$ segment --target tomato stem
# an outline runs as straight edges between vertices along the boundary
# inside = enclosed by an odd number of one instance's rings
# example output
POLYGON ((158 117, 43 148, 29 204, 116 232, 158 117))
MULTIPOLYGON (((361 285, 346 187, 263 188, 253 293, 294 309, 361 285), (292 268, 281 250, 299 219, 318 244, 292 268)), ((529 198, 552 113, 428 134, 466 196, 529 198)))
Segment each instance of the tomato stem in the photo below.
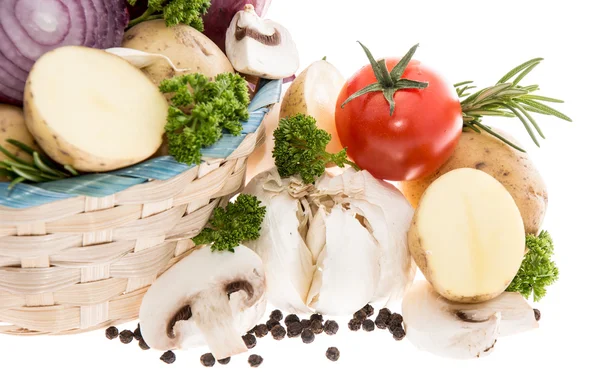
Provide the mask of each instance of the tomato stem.
POLYGON ((412 47, 391 71, 388 70, 384 59, 376 61, 369 49, 359 41, 359 43, 363 49, 369 60, 376 78, 377 82, 367 86, 353 94, 345 100, 341 106, 343 108, 351 101, 363 95, 374 92, 382 92, 385 98, 388 102, 390 106, 390 116, 392 116, 395 110, 395 103, 394 96, 397 91, 405 89, 423 89, 428 87, 428 83, 402 78, 403 75, 419 44, 412 47))

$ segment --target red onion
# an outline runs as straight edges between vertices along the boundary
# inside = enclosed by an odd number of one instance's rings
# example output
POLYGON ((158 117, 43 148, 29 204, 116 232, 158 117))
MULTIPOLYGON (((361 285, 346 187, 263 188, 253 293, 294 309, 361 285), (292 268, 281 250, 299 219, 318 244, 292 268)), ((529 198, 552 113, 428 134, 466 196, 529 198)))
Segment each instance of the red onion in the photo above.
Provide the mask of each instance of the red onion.
POLYGON ((213 0, 210 8, 208 12, 203 18, 205 26, 204 34, 210 38, 214 42, 225 52, 225 42, 226 32, 233 18, 237 12, 243 9, 246 4, 252 4, 256 12, 259 16, 263 16, 267 11, 272 0, 213 0))
POLYGON ((126 9, 125 0, 0 0, 0 102, 21 103, 26 77, 35 61, 43 54, 58 47, 72 45, 93 47, 103 49, 120 45, 129 19, 126 9))

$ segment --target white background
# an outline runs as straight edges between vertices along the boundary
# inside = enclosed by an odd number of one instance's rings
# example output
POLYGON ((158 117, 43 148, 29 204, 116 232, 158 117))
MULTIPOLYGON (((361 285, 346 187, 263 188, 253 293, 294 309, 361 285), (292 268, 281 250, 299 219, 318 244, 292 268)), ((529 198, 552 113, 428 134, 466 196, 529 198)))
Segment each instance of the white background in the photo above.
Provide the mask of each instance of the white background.
POLYGON ((537 307, 541 309, 542 317, 539 330, 500 340, 491 356, 477 360, 459 361, 441 359, 415 349, 408 341, 396 342, 384 331, 350 333, 343 323, 338 337, 319 336, 313 345, 304 345, 299 339, 274 342, 270 337, 261 340, 253 351, 266 359, 259 369, 251 369, 246 362, 247 354, 233 359, 229 365, 205 369, 198 362, 203 350, 178 353, 177 363, 169 366, 159 361, 160 352, 141 352, 134 343, 128 346, 105 340, 103 331, 74 336, 25 338, 0 336, 0 390, 29 391, 39 390, 74 391, 214 390, 265 391, 274 389, 327 391, 398 390, 497 391, 540 391, 566 387, 578 391, 600 391, 598 380, 598 306, 594 296, 599 277, 597 171, 599 128, 596 120, 600 107, 598 97, 600 64, 596 61, 600 34, 593 1, 502 1, 362 0, 358 1, 324 0, 274 0, 268 16, 286 25, 295 37, 301 56, 302 68, 325 55, 348 77, 367 61, 356 40, 368 45, 376 57, 403 55, 414 43, 421 43, 415 57, 439 69, 450 81, 476 80, 480 87, 493 83, 509 69, 536 56, 546 59, 526 80, 542 85, 542 93, 567 101, 558 108, 575 119, 573 124, 546 118, 539 120, 547 136, 540 149, 532 145, 518 122, 489 122, 505 128, 522 140, 548 184, 550 203, 545 225, 554 237, 561 278, 537 307), (328 346, 338 346, 343 354, 337 363, 328 362, 324 354, 328 346))

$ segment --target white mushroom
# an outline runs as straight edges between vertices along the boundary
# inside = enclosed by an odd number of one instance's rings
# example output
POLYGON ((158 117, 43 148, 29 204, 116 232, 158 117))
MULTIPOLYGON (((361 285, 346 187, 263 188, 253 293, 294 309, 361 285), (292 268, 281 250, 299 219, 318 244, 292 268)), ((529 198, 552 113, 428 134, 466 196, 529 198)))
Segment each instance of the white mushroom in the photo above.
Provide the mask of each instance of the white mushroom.
POLYGON ((270 79, 282 79, 293 75, 299 67, 299 54, 290 32, 280 24, 270 20, 264 20, 256 13, 252 4, 247 4, 244 9, 235 15, 226 33, 226 53, 233 66, 238 72, 270 79))
POLYGON ((140 311, 140 328, 145 340, 150 347, 161 350, 184 349, 207 345, 215 358, 221 359, 245 352, 247 348, 241 337, 257 323, 264 314, 266 306, 266 285, 262 262, 258 255, 244 246, 238 246, 233 252, 213 252, 207 247, 195 251, 168 270, 151 286, 143 299, 140 311))
POLYGON ((403 299, 402 309, 408 339, 418 348, 440 356, 461 359, 466 359, 484 356, 491 352, 498 338, 530 330, 538 327, 538 315, 520 294, 506 292, 492 300, 475 304, 454 303, 439 295, 427 281, 416 281, 411 287, 403 299))

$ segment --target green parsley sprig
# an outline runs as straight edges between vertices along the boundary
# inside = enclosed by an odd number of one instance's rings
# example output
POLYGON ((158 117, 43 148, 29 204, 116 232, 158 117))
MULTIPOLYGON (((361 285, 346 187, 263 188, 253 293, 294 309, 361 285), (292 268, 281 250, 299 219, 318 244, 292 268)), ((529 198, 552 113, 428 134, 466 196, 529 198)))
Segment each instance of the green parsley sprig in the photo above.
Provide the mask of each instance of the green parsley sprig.
MULTIPOLYGON (((148 5, 146 11, 140 16, 130 21, 128 27, 130 28, 142 22, 157 19, 164 19, 167 26, 174 26, 178 24, 185 24, 195 28, 201 32, 205 29, 202 17, 207 13, 211 5, 211 0, 148 0, 148 5)), ((127 0, 131 6, 135 6, 139 0, 127 0)))
POLYGON ((552 238, 547 231, 542 231, 537 237, 534 235, 527 235, 526 240, 526 246, 528 250, 517 274, 506 290, 512 292, 519 292, 526 298, 530 297, 533 292, 534 301, 538 301, 546 295, 547 287, 558 281, 559 271, 555 264, 551 259, 553 255, 554 249, 552 238))
POLYGON ((218 141, 222 136, 222 131, 226 130, 234 135, 240 135, 242 130, 241 122, 249 119, 248 107, 250 100, 246 81, 240 75, 229 73, 224 73, 216 76, 213 82, 205 76, 200 74, 184 75, 165 80, 160 85, 160 91, 164 93, 172 93, 167 122, 165 129, 168 142, 169 153, 178 161, 189 165, 201 163, 201 148, 210 146, 218 141))
POLYGON ((514 117, 519 119, 536 145, 540 146, 536 133, 543 139, 546 138, 531 113, 553 116, 563 120, 571 122, 571 118, 542 102, 557 103, 563 103, 563 100, 532 94, 540 89, 538 85, 521 86, 521 81, 544 59, 535 58, 514 68, 505 75, 493 86, 473 92, 468 91, 476 88, 471 81, 460 82, 454 85, 461 101, 463 116, 463 124, 464 130, 471 130, 479 133, 486 132, 521 152, 525 152, 525 150, 511 142, 494 131, 482 122, 482 117, 489 116, 514 117))
POLYGON ((315 119, 310 116, 299 114, 288 118, 281 119, 278 127, 274 132, 274 142, 273 156, 280 175, 284 178, 298 174, 306 184, 313 183, 316 177, 323 175, 327 164, 332 163, 343 168, 346 163, 357 170, 361 169, 354 163, 349 160, 345 149, 337 153, 327 153, 326 148, 331 139, 331 135, 325 131, 317 127, 315 119))
POLYGON ((211 251, 226 251, 234 252, 234 248, 244 242, 258 239, 260 236, 261 225, 266 213, 266 209, 255 196, 240 193, 235 202, 230 203, 224 208, 219 207, 215 209, 213 216, 209 221, 207 226, 193 240, 196 245, 205 244, 211 244, 211 251))

